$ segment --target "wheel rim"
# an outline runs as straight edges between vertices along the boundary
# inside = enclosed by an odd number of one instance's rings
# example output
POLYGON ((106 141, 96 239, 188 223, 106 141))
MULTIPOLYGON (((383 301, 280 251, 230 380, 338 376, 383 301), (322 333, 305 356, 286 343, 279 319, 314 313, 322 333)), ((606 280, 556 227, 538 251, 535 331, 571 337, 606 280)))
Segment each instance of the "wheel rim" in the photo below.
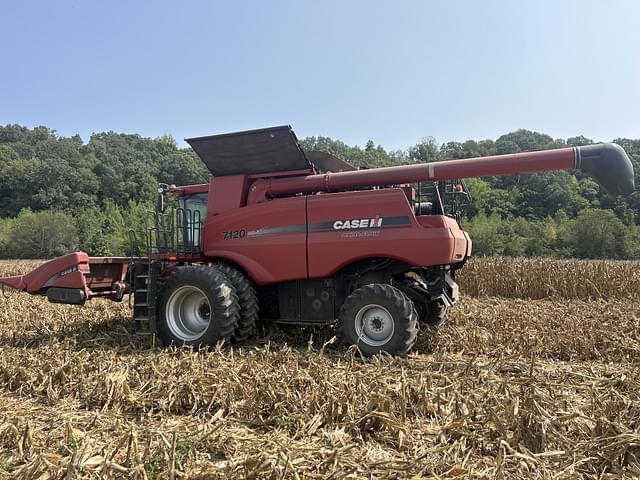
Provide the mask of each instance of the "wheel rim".
POLYGON ((173 335, 183 341, 192 341, 200 337, 207 329, 210 323, 211 317, 211 309, 209 301, 203 291, 196 287, 192 286, 182 286, 174 291, 167 302, 165 314, 169 329, 173 335))
POLYGON ((385 344, 392 338, 395 328, 395 323, 393 317, 387 309, 379 305, 371 304, 360 309, 356 315, 355 320, 355 329, 359 339, 366 344, 370 346, 380 346, 385 344))

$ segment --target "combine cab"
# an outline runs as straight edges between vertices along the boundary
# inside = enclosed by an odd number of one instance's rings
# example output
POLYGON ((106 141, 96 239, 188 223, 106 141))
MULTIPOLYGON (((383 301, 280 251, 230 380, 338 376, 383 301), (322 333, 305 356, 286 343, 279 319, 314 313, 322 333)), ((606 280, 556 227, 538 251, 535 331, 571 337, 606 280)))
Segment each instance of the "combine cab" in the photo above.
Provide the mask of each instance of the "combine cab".
POLYGON ((627 195, 634 190, 633 169, 622 147, 609 144, 366 170, 358 170, 329 153, 303 150, 289 126, 187 139, 213 176, 208 184, 175 187, 162 184, 146 236, 138 243, 133 233, 131 239, 136 255, 131 258, 93 258, 80 251, 51 261, 26 275, 0 279, 2 284, 34 294, 45 295, 53 302, 79 304, 98 296, 118 301, 130 293, 136 333, 157 335, 167 344, 213 345, 220 341, 241 342, 247 338, 259 316, 280 322, 304 325, 324 325, 338 321, 343 338, 368 356, 382 351, 400 355, 409 352, 421 327, 430 333, 444 322, 448 310, 459 298, 454 276, 471 255, 471 241, 459 221, 470 200, 463 178, 578 168, 592 175, 613 195, 627 195), (165 197, 169 196, 174 206, 168 208, 165 197))

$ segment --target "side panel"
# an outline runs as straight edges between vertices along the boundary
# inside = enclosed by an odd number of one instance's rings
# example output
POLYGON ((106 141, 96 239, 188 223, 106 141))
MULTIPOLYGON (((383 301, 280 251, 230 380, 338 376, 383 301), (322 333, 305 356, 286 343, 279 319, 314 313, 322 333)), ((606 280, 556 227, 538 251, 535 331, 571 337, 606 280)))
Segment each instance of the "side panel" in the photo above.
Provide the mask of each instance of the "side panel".
POLYGON ((244 206, 248 183, 247 175, 233 175, 235 176, 217 177, 213 177, 210 182, 208 193, 208 202, 207 211, 215 215, 244 206))
POLYGON ((90 273, 86 278, 88 286, 91 290, 95 292, 107 290, 111 290, 114 283, 124 281, 126 276, 131 259, 127 257, 90 257, 89 260, 90 273))
POLYGON ((416 218, 402 190, 398 188, 315 195, 308 198, 308 217, 309 227, 308 250, 309 274, 310 278, 328 277, 345 265, 359 259, 370 257, 390 257, 407 263, 413 266, 429 266, 453 263, 463 260, 467 247, 466 238, 453 219, 440 216, 430 216, 427 221, 419 222, 423 217, 416 218))
POLYGON ((304 280, 282 283, 278 287, 280 314, 279 322, 291 322, 296 323, 301 322, 312 324, 322 324, 335 318, 335 289, 333 279, 329 278, 304 280))
POLYGON ((301 196, 274 200, 266 203, 252 205, 208 216, 203 229, 203 251, 207 258, 222 258, 235 262, 244 268, 258 284, 267 284, 307 278, 306 239, 307 235, 306 222, 306 197, 301 196))

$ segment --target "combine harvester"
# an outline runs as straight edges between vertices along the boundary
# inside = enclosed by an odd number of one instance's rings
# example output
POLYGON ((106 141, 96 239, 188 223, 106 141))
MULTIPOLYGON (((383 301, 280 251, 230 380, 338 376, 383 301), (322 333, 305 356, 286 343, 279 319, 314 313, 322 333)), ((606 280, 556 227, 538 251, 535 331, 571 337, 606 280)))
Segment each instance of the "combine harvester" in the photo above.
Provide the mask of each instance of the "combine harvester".
POLYGON ((421 323, 437 328, 459 296, 454 276, 471 255, 471 240, 460 224, 461 213, 470 200, 463 178, 578 168, 591 175, 613 195, 629 195, 634 189, 634 169, 624 150, 615 143, 365 170, 359 170, 324 152, 302 150, 291 127, 285 126, 187 140, 213 175, 207 184, 174 187, 162 184, 145 241, 133 258, 93 258, 80 251, 49 261, 27 275, 0 278, 0 284, 46 297, 53 302, 81 305, 94 297, 120 301, 129 293, 136 333, 158 335, 165 344, 214 345, 219 341, 238 342, 246 339, 259 316, 284 323, 304 325, 326 325, 339 320, 343 339, 368 356, 382 351, 402 356, 412 349, 421 323), (177 206, 169 209, 166 197, 177 206))

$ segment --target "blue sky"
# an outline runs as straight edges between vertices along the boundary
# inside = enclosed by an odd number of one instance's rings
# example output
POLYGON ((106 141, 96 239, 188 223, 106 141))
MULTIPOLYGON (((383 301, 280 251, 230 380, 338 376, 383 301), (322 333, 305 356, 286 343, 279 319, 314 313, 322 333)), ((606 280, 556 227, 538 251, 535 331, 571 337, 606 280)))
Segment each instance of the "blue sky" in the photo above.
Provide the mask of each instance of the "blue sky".
POLYGON ((620 136, 640 138, 640 1, 408 1, 153 1, 57 1, 1 0, 0 23, 0 124, 47 125, 62 135, 80 134, 86 141, 92 132, 110 130, 154 136, 169 134, 180 140, 185 137, 291 123, 299 137, 322 134, 361 146, 370 138, 388 148, 405 148, 430 135, 441 141, 489 138, 523 127, 563 137, 581 134, 601 141, 620 136))

